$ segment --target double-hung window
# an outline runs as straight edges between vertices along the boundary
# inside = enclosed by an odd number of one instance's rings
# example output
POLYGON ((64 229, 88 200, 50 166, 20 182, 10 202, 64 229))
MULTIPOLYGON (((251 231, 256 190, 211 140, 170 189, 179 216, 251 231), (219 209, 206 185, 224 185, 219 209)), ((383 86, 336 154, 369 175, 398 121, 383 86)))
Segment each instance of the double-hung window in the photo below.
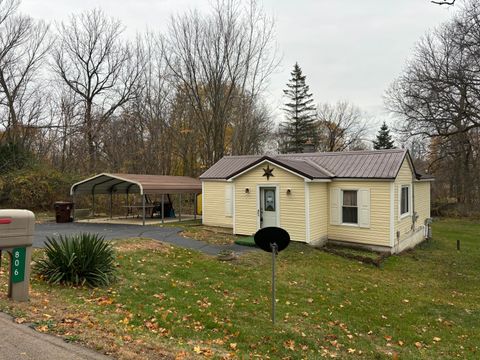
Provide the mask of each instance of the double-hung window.
POLYGON ((358 224, 358 202, 357 197, 358 193, 357 190, 342 190, 342 223, 347 224, 358 224))
POLYGON ((400 213, 401 215, 408 214, 410 211, 410 193, 409 195, 410 190, 410 186, 406 185, 401 187, 401 200, 400 198, 401 203, 401 209, 400 213))

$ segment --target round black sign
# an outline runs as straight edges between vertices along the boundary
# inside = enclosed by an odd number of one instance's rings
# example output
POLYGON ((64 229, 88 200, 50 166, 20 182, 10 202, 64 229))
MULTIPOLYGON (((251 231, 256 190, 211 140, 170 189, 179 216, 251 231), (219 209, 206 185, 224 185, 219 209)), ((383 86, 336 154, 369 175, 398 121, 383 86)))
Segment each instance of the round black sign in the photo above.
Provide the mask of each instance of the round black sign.
POLYGON ((275 243, 277 246, 277 251, 281 251, 287 247, 290 241, 290 237, 287 231, 281 228, 277 227, 266 227, 257 231, 254 236, 254 240, 257 246, 263 250, 268 252, 272 252, 272 248, 271 244, 275 243))

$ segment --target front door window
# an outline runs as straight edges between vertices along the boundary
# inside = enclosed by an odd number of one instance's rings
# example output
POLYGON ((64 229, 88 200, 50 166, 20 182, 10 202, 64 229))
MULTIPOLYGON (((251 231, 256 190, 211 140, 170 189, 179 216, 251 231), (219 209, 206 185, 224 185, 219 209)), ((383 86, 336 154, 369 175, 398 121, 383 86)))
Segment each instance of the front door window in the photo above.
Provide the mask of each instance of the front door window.
POLYGON ((260 228, 272 226, 277 226, 277 207, 278 205, 276 199, 276 188, 268 187, 261 187, 260 190, 260 203, 259 201, 260 209, 260 228))
POLYGON ((275 211, 275 190, 271 189, 266 189, 265 191, 264 200, 265 202, 264 207, 265 211, 275 211))

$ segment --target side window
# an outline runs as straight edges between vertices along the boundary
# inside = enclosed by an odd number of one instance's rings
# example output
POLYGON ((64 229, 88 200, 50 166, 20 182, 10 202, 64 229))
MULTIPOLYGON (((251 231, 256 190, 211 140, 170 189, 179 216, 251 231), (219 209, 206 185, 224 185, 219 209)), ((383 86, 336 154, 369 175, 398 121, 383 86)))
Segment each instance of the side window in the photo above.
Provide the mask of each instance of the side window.
POLYGON ((342 193, 342 223, 351 224, 358 224, 358 192, 355 190, 343 190, 342 193))
POLYGON ((401 191, 401 215, 405 214, 410 212, 409 195, 410 188, 407 184, 407 186, 402 186, 401 191))

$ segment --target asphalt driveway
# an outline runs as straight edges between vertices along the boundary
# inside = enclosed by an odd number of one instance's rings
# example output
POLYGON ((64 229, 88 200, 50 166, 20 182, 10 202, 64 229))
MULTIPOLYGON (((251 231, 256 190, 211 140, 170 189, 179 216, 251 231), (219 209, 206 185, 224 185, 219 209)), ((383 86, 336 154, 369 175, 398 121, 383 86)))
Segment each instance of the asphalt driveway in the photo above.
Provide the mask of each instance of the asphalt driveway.
POLYGON ((35 233, 33 246, 37 248, 43 248, 47 237, 62 235, 69 235, 87 232, 92 233, 98 233, 103 236, 108 240, 115 239, 122 239, 136 237, 147 238, 157 240, 177 246, 199 251, 211 255, 216 255, 223 250, 231 250, 237 253, 240 253, 253 250, 254 248, 235 244, 229 245, 213 245, 200 241, 184 237, 178 234, 181 229, 173 227, 142 226, 138 225, 114 224, 76 223, 58 223, 46 223, 36 224, 35 229, 35 233))

